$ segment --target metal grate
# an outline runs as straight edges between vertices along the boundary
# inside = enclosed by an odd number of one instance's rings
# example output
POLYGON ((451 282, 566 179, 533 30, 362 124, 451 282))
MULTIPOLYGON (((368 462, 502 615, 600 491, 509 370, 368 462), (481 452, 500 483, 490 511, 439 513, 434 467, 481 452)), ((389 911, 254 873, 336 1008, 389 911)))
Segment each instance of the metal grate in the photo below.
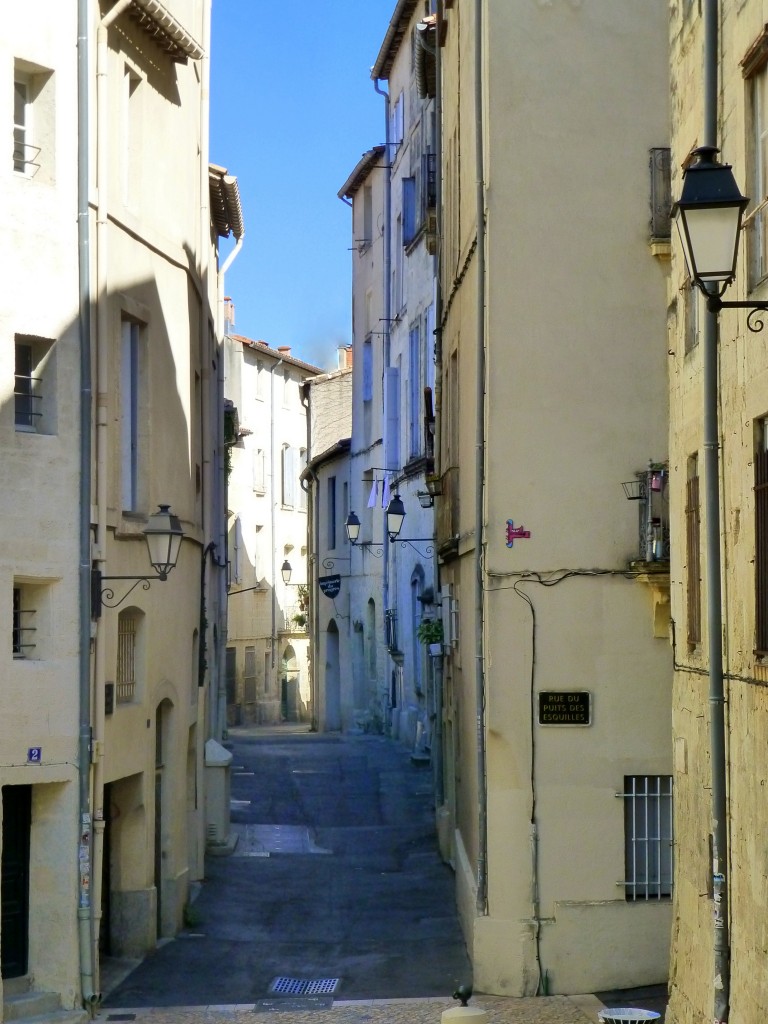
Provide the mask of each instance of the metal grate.
POLYGON ((336 992, 340 982, 340 978, 303 979, 280 976, 273 979, 269 988, 269 994, 282 995, 290 997, 301 996, 330 995, 336 992))

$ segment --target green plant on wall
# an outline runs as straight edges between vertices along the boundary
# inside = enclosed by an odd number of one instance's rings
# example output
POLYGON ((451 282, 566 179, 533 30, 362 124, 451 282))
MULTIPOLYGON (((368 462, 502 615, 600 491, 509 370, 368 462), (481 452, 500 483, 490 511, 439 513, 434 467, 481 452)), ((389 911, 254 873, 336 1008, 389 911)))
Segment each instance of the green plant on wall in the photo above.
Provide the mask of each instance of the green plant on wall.
POLYGON ((309 587, 305 584, 299 584, 297 588, 298 606, 302 612, 307 612, 309 607, 309 587))
POLYGON ((441 619, 424 618, 419 624, 416 630, 417 639, 422 643, 427 644, 433 644, 442 643, 443 639, 443 628, 441 619))

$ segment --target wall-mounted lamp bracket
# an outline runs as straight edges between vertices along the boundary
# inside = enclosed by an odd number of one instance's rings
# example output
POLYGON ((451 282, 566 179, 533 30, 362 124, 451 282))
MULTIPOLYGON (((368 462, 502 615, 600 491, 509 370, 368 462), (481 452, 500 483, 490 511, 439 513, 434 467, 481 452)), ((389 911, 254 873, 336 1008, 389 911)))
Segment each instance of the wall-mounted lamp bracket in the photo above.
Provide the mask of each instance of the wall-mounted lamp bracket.
POLYGON ((91 569, 91 611, 93 620, 101 617, 102 607, 117 608, 141 583, 143 591, 149 590, 152 582, 157 580, 164 581, 168 578, 166 574, 151 576, 105 576, 97 569, 91 569), (114 589, 110 586, 104 586, 105 581, 117 581, 132 582, 132 584, 120 598, 116 598, 114 589))

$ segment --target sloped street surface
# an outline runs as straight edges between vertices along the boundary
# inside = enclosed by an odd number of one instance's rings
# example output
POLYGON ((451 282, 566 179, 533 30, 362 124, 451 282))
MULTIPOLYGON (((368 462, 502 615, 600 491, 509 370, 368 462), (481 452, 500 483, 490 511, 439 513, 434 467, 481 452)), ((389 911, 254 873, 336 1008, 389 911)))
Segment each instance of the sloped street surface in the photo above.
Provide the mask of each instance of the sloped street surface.
POLYGON ((257 1004, 263 1009, 320 1008, 336 1000, 445 996, 448 1000, 458 984, 471 982, 471 971, 455 908, 453 872, 439 858, 435 837, 430 768, 412 763, 408 751, 379 736, 334 736, 240 728, 229 734, 232 753, 232 827, 239 839, 232 857, 208 857, 205 882, 193 906, 193 924, 174 940, 163 944, 108 994, 106 1007, 126 1007, 257 1004))

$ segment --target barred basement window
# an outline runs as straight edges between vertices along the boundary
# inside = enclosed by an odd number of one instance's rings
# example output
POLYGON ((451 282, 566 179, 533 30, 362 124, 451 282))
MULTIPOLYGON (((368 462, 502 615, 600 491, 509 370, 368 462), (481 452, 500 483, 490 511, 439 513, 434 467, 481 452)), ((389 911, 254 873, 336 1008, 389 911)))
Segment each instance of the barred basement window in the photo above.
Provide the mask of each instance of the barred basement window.
POLYGON ((627 901, 658 900, 671 896, 673 873, 672 776, 624 776, 624 792, 616 795, 624 799, 625 841, 625 879, 617 884, 624 886, 627 901))

